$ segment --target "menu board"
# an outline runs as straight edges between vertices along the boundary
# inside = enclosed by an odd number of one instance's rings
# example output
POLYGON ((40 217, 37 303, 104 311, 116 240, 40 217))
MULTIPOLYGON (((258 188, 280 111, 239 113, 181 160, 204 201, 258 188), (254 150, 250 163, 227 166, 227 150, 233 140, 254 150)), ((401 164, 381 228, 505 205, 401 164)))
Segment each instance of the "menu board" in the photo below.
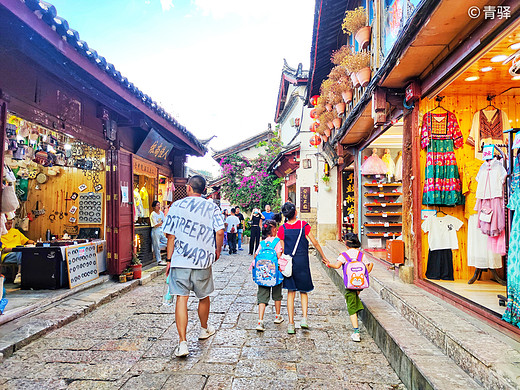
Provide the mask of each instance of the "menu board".
POLYGON ((66 260, 69 277, 69 287, 73 288, 90 281, 98 278, 99 276, 97 257, 97 243, 90 243, 92 244, 87 244, 67 247, 66 252, 66 260))

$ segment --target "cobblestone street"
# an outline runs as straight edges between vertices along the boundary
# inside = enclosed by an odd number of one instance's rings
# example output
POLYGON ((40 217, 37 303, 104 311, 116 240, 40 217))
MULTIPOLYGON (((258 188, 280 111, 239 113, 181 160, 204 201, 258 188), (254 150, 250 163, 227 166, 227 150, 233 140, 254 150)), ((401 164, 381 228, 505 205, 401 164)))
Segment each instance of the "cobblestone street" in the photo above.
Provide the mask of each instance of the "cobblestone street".
POLYGON ((315 258, 311 260, 315 289, 309 296, 309 330, 299 329, 300 309, 296 308, 296 335, 288 335, 286 309, 281 307, 285 320, 280 326, 273 323, 274 316, 273 305, 267 308, 265 319, 266 331, 262 334, 255 330, 257 320, 256 289, 248 271, 251 257, 240 254, 231 256, 225 254, 214 266, 215 291, 212 298, 210 321, 217 329, 217 334, 206 340, 198 341, 199 326, 196 299, 190 297, 188 335, 190 354, 186 359, 175 358, 172 353, 178 341, 174 318, 174 308, 161 306, 165 285, 163 276, 99 308, 88 315, 49 334, 18 351, 0 365, 0 389, 11 389, 169 389, 404 389, 403 385, 371 338, 362 326, 362 341, 356 344, 350 340, 351 329, 346 311, 344 299, 323 271, 315 258))

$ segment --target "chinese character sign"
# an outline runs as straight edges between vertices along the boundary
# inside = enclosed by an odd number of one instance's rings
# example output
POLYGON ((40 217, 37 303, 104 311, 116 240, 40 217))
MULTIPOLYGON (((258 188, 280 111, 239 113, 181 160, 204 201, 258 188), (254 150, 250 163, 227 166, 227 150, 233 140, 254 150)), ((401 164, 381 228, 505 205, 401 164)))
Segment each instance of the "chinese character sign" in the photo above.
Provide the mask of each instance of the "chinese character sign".
POLYGON ((349 216, 354 214, 354 204, 355 200, 354 187, 354 173, 350 172, 345 176, 345 182, 344 186, 345 190, 344 197, 344 216, 349 216))
POLYGON ((159 163, 165 163, 173 147, 173 145, 168 142, 155 130, 151 129, 150 131, 137 152, 137 156, 138 155, 152 161, 159 163))
POLYGON ((310 187, 301 187, 300 190, 300 212, 303 213, 307 213, 311 212, 310 199, 310 193, 311 195, 310 187))

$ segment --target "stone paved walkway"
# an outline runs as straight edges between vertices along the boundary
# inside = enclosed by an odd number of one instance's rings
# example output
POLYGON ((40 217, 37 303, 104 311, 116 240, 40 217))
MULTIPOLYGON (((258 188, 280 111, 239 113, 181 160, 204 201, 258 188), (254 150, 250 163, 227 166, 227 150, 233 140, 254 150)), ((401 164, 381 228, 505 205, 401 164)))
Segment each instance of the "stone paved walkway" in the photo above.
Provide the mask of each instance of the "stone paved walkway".
POLYGON ((223 256, 214 266, 215 293, 212 299, 210 321, 218 330, 210 339, 198 341, 198 333, 200 328, 196 312, 197 300, 190 297, 189 310, 188 340, 191 354, 185 360, 172 357, 174 348, 178 341, 172 307, 163 307, 161 301, 165 284, 164 276, 103 306, 86 316, 51 333, 20 350, 0 365, 0 389, 21 389, 206 389, 404 389, 403 385, 369 335, 362 329, 362 343, 350 342, 351 330, 343 298, 322 270, 316 258, 311 258, 315 289, 310 295, 309 320, 310 330, 299 329, 300 307, 296 308, 296 335, 288 336, 285 302, 282 311, 286 321, 275 326, 273 307, 269 306, 266 312, 266 331, 260 334, 255 330, 257 318, 256 289, 248 271, 251 257, 240 254, 223 256))

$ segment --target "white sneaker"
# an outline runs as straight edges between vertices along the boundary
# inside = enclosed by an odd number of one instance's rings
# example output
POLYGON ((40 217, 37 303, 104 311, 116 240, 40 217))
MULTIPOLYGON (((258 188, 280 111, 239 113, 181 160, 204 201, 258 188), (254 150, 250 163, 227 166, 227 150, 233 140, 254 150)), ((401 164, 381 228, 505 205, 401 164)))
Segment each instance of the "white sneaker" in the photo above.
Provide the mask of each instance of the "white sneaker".
POLYGON ((263 320, 259 320, 257 325, 256 330, 259 331, 263 332, 265 329, 264 322, 263 320))
POLYGON ((308 329, 309 327, 307 322, 307 318, 306 317, 302 317, 302 319, 300 323, 300 327, 303 329, 308 329))
POLYGON ((13 283, 16 284, 21 284, 21 273, 17 273, 16 277, 15 278, 13 283))
POLYGON ((189 355, 188 345, 186 341, 181 341, 178 346, 175 348, 174 353, 176 357, 185 357, 189 355))
POLYGON ((208 325, 207 329, 202 328, 200 333, 199 338, 201 340, 206 339, 212 336, 216 332, 215 328, 211 325, 208 325))
POLYGON ((356 332, 351 335, 351 339, 356 342, 360 342, 361 340, 360 335, 361 334, 356 332))
POLYGON ((275 318, 274 322, 275 324, 279 324, 283 322, 284 320, 283 316, 280 314, 281 315, 277 315, 275 318))
POLYGON ((168 264, 166 263, 167 262, 161 261, 156 264, 159 266, 165 266, 168 264))

